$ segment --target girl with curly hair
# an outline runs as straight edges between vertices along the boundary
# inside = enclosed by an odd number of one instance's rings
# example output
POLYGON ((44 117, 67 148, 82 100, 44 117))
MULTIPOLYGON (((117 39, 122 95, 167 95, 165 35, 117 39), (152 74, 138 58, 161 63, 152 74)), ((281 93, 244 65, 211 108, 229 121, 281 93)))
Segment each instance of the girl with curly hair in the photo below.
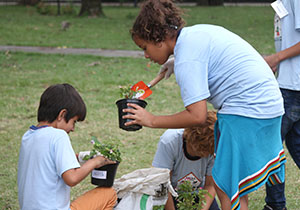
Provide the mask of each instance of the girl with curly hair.
POLYGON ((220 26, 205 24, 184 27, 184 21, 181 17, 181 11, 171 0, 147 0, 143 4, 131 30, 132 39, 144 52, 145 57, 161 65, 165 64, 168 68, 166 72, 172 73, 173 69, 176 79, 181 91, 181 96, 185 107, 183 111, 169 115, 154 115, 141 107, 130 103, 127 105, 134 109, 126 109, 122 111, 132 113, 123 117, 127 119, 134 119, 124 125, 138 124, 153 128, 183 128, 197 126, 206 122, 207 112, 207 102, 211 103, 217 111, 217 120, 215 128, 215 148, 216 157, 212 175, 217 193, 223 210, 248 209, 248 194, 266 183, 273 185, 284 181, 284 164, 286 160, 280 134, 281 120, 284 112, 283 101, 277 82, 269 66, 258 52, 248 43, 237 35, 220 26), (174 55, 174 60, 167 62, 171 55, 174 55))

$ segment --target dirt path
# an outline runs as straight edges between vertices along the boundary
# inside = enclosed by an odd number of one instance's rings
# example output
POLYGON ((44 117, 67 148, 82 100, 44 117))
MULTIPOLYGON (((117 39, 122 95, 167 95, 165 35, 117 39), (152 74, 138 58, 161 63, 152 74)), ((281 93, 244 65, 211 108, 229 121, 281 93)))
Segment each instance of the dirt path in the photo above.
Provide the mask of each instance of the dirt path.
POLYGON ((0 46, 0 51, 6 51, 19 52, 17 51, 26 52, 38 53, 49 54, 82 54, 98 56, 111 57, 142 57, 144 56, 142 51, 126 50, 115 50, 95 49, 75 48, 63 48, 41 47, 21 46, 0 46))

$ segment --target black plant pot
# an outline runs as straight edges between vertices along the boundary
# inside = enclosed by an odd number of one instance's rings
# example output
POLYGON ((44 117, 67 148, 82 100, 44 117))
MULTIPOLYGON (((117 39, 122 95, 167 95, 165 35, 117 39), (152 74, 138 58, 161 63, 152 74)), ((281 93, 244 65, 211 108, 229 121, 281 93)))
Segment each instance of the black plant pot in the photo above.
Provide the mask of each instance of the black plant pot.
POLYGON ((91 183, 98 186, 105 187, 109 187, 113 186, 114 181, 119 162, 116 163, 107 165, 106 165, 99 168, 96 168, 92 171, 91 176, 91 183))
POLYGON ((132 114, 130 113, 124 112, 122 111, 123 109, 128 108, 132 109, 132 107, 127 106, 127 103, 133 103, 138 105, 144 108, 145 108, 147 104, 144 100, 136 99, 120 99, 122 100, 118 100, 116 103, 118 107, 119 119, 119 127, 124 130, 129 131, 136 131, 142 128, 142 126, 137 124, 132 125, 128 126, 123 125, 127 122, 133 121, 131 120, 133 119, 123 119, 122 117, 125 115, 132 114))

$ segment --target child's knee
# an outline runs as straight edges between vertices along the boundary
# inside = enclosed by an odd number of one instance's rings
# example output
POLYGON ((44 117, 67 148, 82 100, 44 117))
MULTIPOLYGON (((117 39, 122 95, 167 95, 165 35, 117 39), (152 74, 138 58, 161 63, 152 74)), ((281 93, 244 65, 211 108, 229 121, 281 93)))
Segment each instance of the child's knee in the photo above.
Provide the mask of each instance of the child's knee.
POLYGON ((116 197, 117 195, 115 190, 113 189, 115 188, 109 187, 96 187, 96 188, 92 190, 95 191, 98 195, 98 193, 102 194, 111 195, 112 197, 116 197))
POLYGON ((111 187, 109 188, 99 187, 95 187, 97 188, 92 189, 76 199, 76 200, 71 203, 71 208, 72 210, 91 209, 112 209, 116 203, 117 197, 116 191, 111 187))

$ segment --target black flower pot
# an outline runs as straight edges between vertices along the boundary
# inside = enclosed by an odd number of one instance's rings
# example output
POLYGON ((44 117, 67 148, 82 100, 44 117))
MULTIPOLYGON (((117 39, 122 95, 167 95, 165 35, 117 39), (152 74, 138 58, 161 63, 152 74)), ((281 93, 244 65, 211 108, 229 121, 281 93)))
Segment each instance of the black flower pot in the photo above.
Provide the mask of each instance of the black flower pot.
POLYGON ((109 187, 113 186, 114 181, 119 162, 116 162, 118 163, 106 165, 99 168, 96 168, 92 171, 91 176, 91 183, 98 186, 105 187, 109 187))
POLYGON ((125 115, 131 114, 132 113, 123 112, 122 110, 126 108, 133 109, 132 107, 127 106, 127 103, 133 103, 138 105, 144 108, 145 108, 147 104, 144 100, 136 99, 120 99, 122 100, 118 100, 116 103, 118 107, 119 119, 119 127, 124 130, 129 131, 136 131, 142 128, 142 126, 137 124, 132 125, 128 126, 123 125, 127 122, 133 121, 131 120, 133 119, 123 119, 122 117, 125 115))

